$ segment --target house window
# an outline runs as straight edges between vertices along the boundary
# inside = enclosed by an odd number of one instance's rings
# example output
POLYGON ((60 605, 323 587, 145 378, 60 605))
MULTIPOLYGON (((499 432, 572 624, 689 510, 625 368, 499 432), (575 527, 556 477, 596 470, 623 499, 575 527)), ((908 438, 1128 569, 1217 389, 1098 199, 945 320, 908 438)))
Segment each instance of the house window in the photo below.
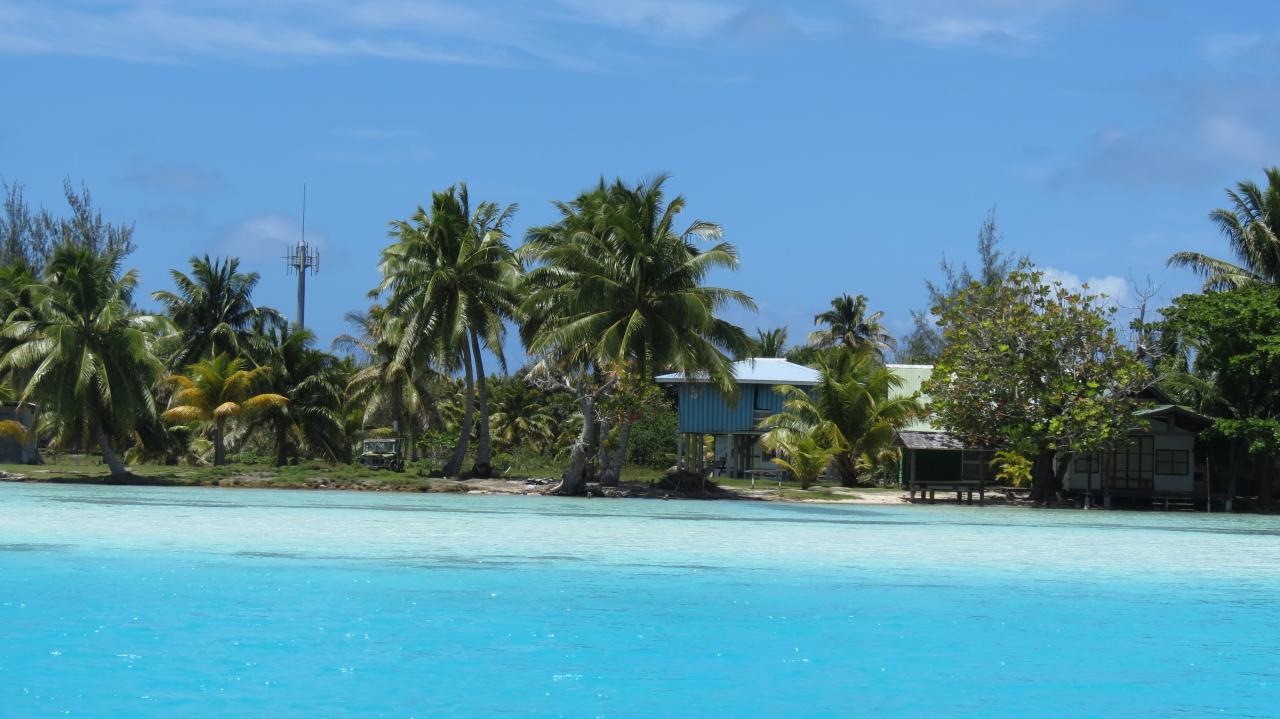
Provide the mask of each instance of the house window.
POLYGON ((1083 453, 1075 455, 1074 464, 1074 469, 1075 473, 1080 474, 1095 475, 1099 474, 1101 467, 1101 457, 1096 453, 1083 453))
POLYGON ((1156 473, 1167 475, 1186 475, 1190 473, 1190 452, 1186 450, 1172 450, 1162 449, 1156 451, 1156 473))
POLYGON ((1112 487, 1118 489, 1151 489, 1153 485, 1155 464, 1154 437, 1150 436, 1131 437, 1126 445, 1115 451, 1107 453, 1104 465, 1107 479, 1112 487))

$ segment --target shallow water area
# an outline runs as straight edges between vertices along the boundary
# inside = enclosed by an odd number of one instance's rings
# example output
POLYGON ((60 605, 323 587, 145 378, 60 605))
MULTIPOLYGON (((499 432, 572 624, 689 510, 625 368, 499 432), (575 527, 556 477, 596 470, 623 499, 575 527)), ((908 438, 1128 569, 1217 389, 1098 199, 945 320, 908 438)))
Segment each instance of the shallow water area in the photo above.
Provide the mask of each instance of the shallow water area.
POLYGON ((191 717, 688 716, 1073 717, 1278 716, 1280 709, 1280 518, 1239 515, 1058 511, 965 507, 804 505, 755 503, 0 484, 0 716, 191 717))

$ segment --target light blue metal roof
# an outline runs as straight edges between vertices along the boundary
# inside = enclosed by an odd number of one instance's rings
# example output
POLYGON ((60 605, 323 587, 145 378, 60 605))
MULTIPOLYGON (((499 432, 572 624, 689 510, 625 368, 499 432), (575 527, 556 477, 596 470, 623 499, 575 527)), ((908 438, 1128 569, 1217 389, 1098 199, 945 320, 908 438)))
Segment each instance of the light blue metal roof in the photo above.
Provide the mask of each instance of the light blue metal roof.
MULTIPOLYGON (((792 363, 782 358, 751 358, 732 363, 732 373, 737 384, 757 384, 807 386, 817 385, 820 376, 818 371, 809 367, 792 363)), ((655 377, 658 383, 708 382, 708 376, 704 373, 698 373, 691 378, 682 373, 670 373, 655 377)))

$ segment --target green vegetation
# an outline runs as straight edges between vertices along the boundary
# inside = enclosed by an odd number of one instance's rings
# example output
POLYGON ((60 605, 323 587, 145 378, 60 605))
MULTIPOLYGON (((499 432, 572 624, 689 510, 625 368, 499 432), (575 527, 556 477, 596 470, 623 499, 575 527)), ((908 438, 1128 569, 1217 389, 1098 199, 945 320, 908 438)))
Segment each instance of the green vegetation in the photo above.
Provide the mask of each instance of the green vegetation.
MULTIPOLYGON (((34 405, 35 423, 0 420, 0 442, 33 442, 45 456, 96 451, 104 463, 15 470, 63 479, 457 491, 460 478, 558 478, 557 493, 582 494, 591 480, 605 487, 629 480, 655 483, 675 460, 676 409, 652 377, 668 371, 700 376, 732 396, 731 358, 783 356, 818 369, 821 381, 810 392, 783 387, 784 409, 764 421, 778 464, 791 474, 778 496, 844 498, 850 493, 822 482, 832 467, 845 487, 862 487, 895 474, 894 434, 923 415, 972 444, 996 449, 998 476, 1046 501, 1059 489, 1067 463, 1052 458, 1114 448, 1133 426, 1134 395, 1152 385, 1212 420, 1211 450, 1227 456, 1234 497, 1237 480, 1254 488, 1263 507, 1273 500, 1280 435, 1280 169, 1272 168, 1264 188, 1246 181, 1227 193, 1230 206, 1209 214, 1236 261, 1185 251, 1168 260, 1205 276, 1204 292, 1178 297, 1156 323, 1139 311, 1132 348, 1121 342, 1116 311, 1099 296, 1046 281, 1026 257, 1004 253, 993 211, 979 229, 977 269, 943 262, 941 283, 927 283, 932 309, 915 314, 913 331, 896 341, 865 295, 841 291, 814 319, 817 328, 803 345, 788 347, 786 327, 758 328, 752 338, 723 315, 755 306, 748 294, 708 282, 740 261, 718 224, 699 220, 682 227, 687 201, 667 194, 668 177, 633 183, 600 180, 570 201, 555 202, 557 220, 528 230, 516 248, 508 234, 517 206, 473 201, 463 183, 444 189, 390 227, 390 242, 380 255, 381 280, 327 352, 275 310, 254 304, 258 275, 241 271, 238 258, 192 257, 184 271, 171 270, 172 289, 151 293, 163 314, 150 314, 137 305, 137 273, 124 265, 133 247, 132 225, 105 222, 86 191, 66 184, 67 214, 29 210, 18 185, 7 185, 0 220, 0 402, 34 405), (405 448, 402 473, 350 465, 362 439, 395 438, 405 448), (937 364, 923 408, 918 397, 899 397, 900 379, 884 362, 893 350, 900 361, 937 364), (518 333, 529 363, 509 373, 503 348, 509 331, 518 333)), ((724 487, 747 487, 746 481, 716 478, 724 487)))
POLYGON ((1043 501, 1057 495, 1069 461, 1053 466, 1056 452, 1096 451, 1122 440, 1130 426, 1134 395, 1151 383, 1148 368, 1119 341, 1113 322, 1114 308, 1103 304, 1102 298, 1045 281, 1041 273, 1024 266, 993 286, 974 282, 939 308, 946 345, 925 390, 931 397, 931 411, 941 424, 976 446, 1010 448, 1034 459, 1033 497, 1043 501))
POLYGON ((816 363, 820 373, 819 384, 809 392, 787 386, 778 388, 785 398, 783 412, 762 420, 762 426, 773 428, 765 436, 765 443, 796 459, 803 455, 817 456, 819 448, 828 448, 844 485, 851 487, 868 480, 873 471, 897 459, 897 453, 891 446, 896 433, 924 411, 916 397, 894 395, 902 383, 902 379, 883 364, 874 345, 865 345, 857 350, 840 349, 820 355, 816 363))

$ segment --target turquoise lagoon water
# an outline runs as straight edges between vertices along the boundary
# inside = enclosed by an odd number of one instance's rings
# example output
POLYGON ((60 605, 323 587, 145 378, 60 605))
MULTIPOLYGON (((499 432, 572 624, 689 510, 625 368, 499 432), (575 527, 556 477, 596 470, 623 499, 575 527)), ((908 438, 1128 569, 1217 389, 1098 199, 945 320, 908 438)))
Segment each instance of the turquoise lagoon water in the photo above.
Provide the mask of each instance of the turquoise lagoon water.
POLYGON ((1251 516, 1040 511, 960 507, 803 506, 741 502, 700 502, 31 485, 0 485, 0 717, 402 717, 487 716, 652 717, 859 716, 882 717, 1280 717, 1280 520, 1251 516))

